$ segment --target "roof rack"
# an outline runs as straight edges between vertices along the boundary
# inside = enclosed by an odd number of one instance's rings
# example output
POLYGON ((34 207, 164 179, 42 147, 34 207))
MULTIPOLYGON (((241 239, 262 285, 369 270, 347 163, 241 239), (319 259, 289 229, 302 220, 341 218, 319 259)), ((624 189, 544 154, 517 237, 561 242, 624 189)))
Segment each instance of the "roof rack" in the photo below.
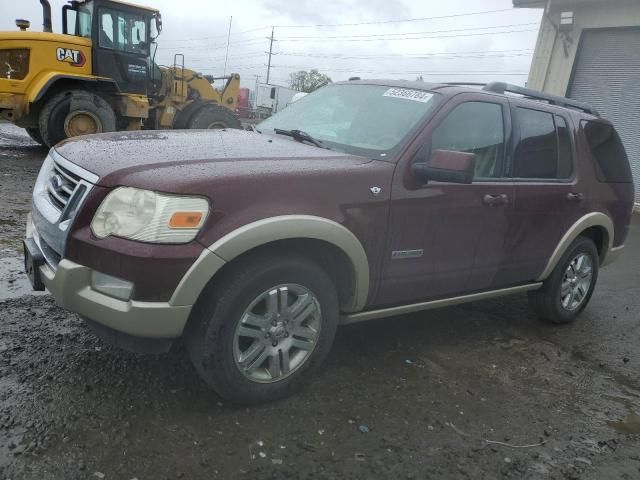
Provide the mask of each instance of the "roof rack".
POLYGON ((502 82, 492 82, 484 85, 483 90, 500 94, 509 93, 513 93, 521 95, 528 98, 547 101, 550 104, 570 108, 578 109, 595 116, 600 116, 597 110, 589 104, 582 102, 559 96, 545 93, 530 89, 502 82))
POLYGON ((484 87, 488 84, 485 83, 477 82, 445 82, 440 84, 440 85, 445 86, 475 86, 484 87))

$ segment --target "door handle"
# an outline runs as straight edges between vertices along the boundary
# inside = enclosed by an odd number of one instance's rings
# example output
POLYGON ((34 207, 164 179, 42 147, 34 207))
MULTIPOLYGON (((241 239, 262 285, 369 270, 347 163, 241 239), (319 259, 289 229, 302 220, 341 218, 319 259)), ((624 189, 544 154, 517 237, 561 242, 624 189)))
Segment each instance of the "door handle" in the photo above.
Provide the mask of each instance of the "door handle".
POLYGON ((500 194, 494 195, 486 194, 483 198, 483 203, 487 205, 503 205, 507 203, 508 203, 508 196, 505 194, 500 194))
POLYGON ((569 192, 566 196, 567 200, 572 201, 576 201, 578 202, 583 200, 584 199, 584 195, 582 193, 578 193, 569 192))

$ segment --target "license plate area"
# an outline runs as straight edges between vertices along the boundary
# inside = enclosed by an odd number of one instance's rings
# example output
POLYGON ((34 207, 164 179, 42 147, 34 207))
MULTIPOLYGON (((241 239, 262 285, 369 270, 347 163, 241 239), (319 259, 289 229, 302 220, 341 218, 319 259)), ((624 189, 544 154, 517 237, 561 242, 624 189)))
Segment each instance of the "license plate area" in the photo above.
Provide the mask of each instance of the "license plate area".
POLYGON ((40 291, 46 290, 40 274, 40 268, 44 263, 44 258, 33 238, 28 238, 23 241, 25 271, 34 290, 40 291))

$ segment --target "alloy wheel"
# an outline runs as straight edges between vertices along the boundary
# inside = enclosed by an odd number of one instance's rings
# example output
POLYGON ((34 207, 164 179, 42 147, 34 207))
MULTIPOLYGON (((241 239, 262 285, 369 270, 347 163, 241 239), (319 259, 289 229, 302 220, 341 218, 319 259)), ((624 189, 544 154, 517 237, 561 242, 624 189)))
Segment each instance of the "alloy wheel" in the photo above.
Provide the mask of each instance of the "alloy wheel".
POLYGON ((319 301, 313 293, 302 285, 294 284, 282 284, 262 293, 252 301, 244 312, 236 328, 233 340, 234 344, 233 349, 235 364, 246 378, 259 383, 271 383, 284 379, 300 368, 310 357, 316 346, 322 324, 322 319, 319 301))
POLYGON ((569 311, 574 311, 580 307, 584 301, 590 289, 593 278, 593 262, 589 255, 584 253, 580 253, 571 260, 566 268, 562 279, 560 297, 563 308, 569 311))

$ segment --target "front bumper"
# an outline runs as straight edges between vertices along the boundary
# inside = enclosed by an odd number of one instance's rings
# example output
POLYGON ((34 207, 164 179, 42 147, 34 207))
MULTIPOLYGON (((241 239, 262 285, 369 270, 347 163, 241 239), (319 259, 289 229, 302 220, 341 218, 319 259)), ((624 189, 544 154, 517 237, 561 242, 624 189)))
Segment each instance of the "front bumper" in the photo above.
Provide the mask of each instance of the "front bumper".
POLYGON ((13 122, 16 122, 24 113, 23 109, 24 105, 24 95, 10 93, 0 92, 0 118, 13 122))
POLYGON ((59 305, 64 308, 112 329, 132 336, 150 338, 175 338, 181 336, 191 311, 192 306, 173 306, 166 302, 144 302, 132 300, 125 301, 117 299, 91 289, 91 269, 62 258, 55 270, 46 264, 40 266, 40 273, 44 284, 59 305))
MULTIPOLYGON (((98 176, 68 161, 52 149, 42 167, 34 188, 32 211, 28 219, 25 246, 25 268, 35 289, 48 289, 60 306, 112 331, 139 338, 156 339, 169 339, 181 336, 195 300, 190 296, 178 295, 175 299, 130 297, 138 277, 122 275, 123 266, 131 257, 114 250, 103 249, 74 257, 68 252, 77 253, 78 248, 67 248, 72 223, 78 221, 76 213, 81 212, 90 192, 96 187, 98 176), (115 290, 104 284, 105 276, 123 283, 115 284, 115 290), (125 284, 130 284, 129 296, 117 290, 125 284)), ((166 259, 155 259, 144 245, 147 260, 166 265, 166 259)), ((154 270, 138 263, 139 270, 149 269, 152 277, 154 270)), ((180 290, 175 288, 170 291, 177 294, 180 290)), ((188 281, 186 289, 191 290, 188 281)))

